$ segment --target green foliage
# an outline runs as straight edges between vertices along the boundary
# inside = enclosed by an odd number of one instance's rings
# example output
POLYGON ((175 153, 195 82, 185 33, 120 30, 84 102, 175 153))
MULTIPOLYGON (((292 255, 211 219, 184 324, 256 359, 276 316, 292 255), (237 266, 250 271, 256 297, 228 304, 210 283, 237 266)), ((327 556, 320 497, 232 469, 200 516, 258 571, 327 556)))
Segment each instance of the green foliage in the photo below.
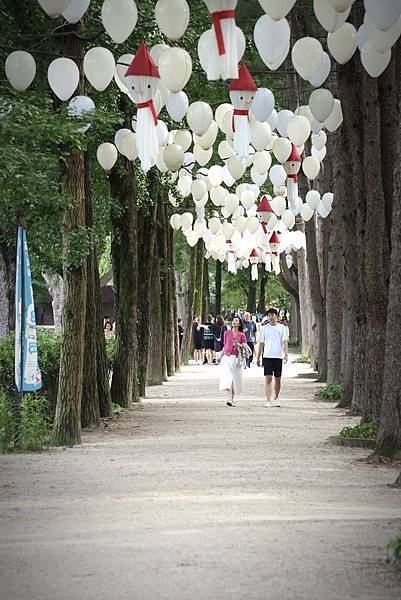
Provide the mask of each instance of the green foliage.
POLYGON ((401 564, 401 533, 392 539, 386 546, 387 556, 386 562, 392 564, 396 563, 401 564))
POLYGON ((297 363, 308 364, 311 362, 309 355, 303 352, 302 352, 298 357, 296 361, 297 363))
POLYGON ((341 399, 343 391, 343 386, 340 384, 330 384, 325 387, 319 390, 316 394, 317 397, 327 400, 332 401, 338 401, 341 399))
POLYGON ((113 338, 106 339, 106 351, 108 367, 110 369, 112 369, 116 357, 117 351, 117 340, 115 337, 113 338))
POLYGON ((340 436, 346 438, 368 440, 372 440, 376 439, 378 431, 378 427, 376 423, 372 422, 367 422, 351 427, 346 427, 341 430, 340 436))
POLYGON ((39 451, 50 446, 50 431, 49 408, 48 402, 45 398, 35 394, 27 394, 23 396, 21 416, 21 428, 18 445, 18 449, 25 451, 39 451))
POLYGON ((120 414, 122 409, 120 405, 118 403, 114 403, 113 401, 112 406, 112 413, 115 414, 119 415, 120 414))
POLYGON ((4 391, 0 389, 0 451, 4 453, 12 450, 14 446, 16 425, 14 410, 14 404, 10 397, 4 391))

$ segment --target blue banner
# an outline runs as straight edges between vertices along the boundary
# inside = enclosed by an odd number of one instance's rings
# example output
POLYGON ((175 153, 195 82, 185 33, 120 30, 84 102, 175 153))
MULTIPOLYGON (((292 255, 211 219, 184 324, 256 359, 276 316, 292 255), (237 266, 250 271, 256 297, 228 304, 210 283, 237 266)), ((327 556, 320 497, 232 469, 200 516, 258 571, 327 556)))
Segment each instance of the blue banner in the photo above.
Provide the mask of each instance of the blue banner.
POLYGON ((15 343, 15 379, 18 392, 34 392, 42 387, 42 380, 38 362, 36 331, 36 323, 30 266, 26 236, 26 232, 23 227, 19 226, 17 240, 16 297, 16 320, 15 343))

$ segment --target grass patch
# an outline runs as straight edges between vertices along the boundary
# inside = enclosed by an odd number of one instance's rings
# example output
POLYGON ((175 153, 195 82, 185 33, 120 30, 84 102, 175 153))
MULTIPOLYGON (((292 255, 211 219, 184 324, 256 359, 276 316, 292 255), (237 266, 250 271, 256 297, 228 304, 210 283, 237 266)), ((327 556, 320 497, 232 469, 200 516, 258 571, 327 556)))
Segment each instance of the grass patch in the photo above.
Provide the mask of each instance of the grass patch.
POLYGON ((325 387, 321 389, 315 394, 318 398, 331 401, 338 401, 341 399, 343 391, 343 386, 340 384, 330 384, 325 387))
POLYGON ((48 448, 50 444, 51 426, 49 415, 49 404, 46 398, 37 394, 26 394, 23 396, 20 419, 17 419, 15 399, 9 396, 4 390, 0 390, 0 451, 4 453, 16 451, 28 451, 37 452, 48 448))
POLYGON ((114 403, 113 401, 112 406, 112 413, 118 415, 121 413, 122 409, 122 408, 118 403, 114 403))
POLYGON ((388 543, 386 547, 386 551, 387 555, 386 562, 392 564, 401 564, 401 533, 394 538, 388 543))
POLYGON ((298 357, 296 361, 296 363, 308 364, 312 361, 311 360, 308 354, 305 353, 301 353, 298 357))
POLYGON ((345 427, 341 430, 340 435, 341 437, 349 439, 372 440, 376 439, 378 431, 378 427, 376 423, 372 422, 367 422, 351 427, 345 427))

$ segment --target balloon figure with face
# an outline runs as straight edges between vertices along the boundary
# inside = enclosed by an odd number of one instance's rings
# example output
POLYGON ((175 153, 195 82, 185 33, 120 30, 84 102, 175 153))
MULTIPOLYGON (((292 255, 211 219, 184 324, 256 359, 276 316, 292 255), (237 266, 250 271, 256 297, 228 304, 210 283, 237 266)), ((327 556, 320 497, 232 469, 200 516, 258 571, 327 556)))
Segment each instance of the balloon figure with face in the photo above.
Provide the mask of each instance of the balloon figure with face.
POLYGON ((207 65, 207 76, 208 80, 231 79, 238 77, 238 63, 240 58, 239 54, 237 30, 235 18, 235 10, 238 0, 204 0, 210 14, 212 25, 208 56, 207 65))
POLYGON ((293 210, 295 206, 296 201, 298 197, 298 174, 300 169, 301 163, 301 158, 297 149, 293 143, 291 153, 284 165, 284 168, 287 174, 287 197, 290 209, 293 210))
POLYGON ((268 229, 268 223, 270 218, 273 213, 273 211, 266 195, 264 195, 261 200, 261 201, 257 207, 256 215, 258 219, 262 226, 263 233, 267 235, 268 229))
POLYGON ((257 89, 256 85, 244 62, 242 63, 239 72, 239 78, 232 81, 229 87, 230 97, 232 103, 234 107, 233 120, 234 142, 234 149, 241 158, 246 158, 249 156, 250 132, 249 111, 257 89))
POLYGON ((151 56, 145 43, 142 41, 124 77, 124 82, 128 90, 128 95, 137 106, 137 120, 136 133, 138 153, 143 171, 146 172, 156 163, 159 151, 158 126, 158 121, 153 102, 155 95, 159 85, 159 74, 158 69, 151 56))
POLYGON ((236 274, 237 270, 236 258, 235 253, 234 246, 231 240, 230 239, 226 241, 227 251, 227 258, 228 272, 236 274))
POLYGON ((266 252, 266 270, 271 271, 272 268, 276 274, 280 273, 279 247, 280 243, 280 239, 276 231, 273 231, 269 241, 270 254, 266 252))
POLYGON ((259 257, 258 252, 254 249, 253 249, 249 257, 249 262, 251 265, 251 279, 254 281, 258 279, 258 267, 259 257))

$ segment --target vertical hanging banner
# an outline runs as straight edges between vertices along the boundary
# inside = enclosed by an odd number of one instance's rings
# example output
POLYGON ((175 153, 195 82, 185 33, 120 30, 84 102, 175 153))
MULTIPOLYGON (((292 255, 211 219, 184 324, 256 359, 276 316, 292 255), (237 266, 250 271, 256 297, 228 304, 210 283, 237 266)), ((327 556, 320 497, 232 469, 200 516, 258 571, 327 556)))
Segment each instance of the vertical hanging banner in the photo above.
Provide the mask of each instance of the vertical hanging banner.
POLYGON ((42 387, 42 380, 38 362, 36 331, 36 323, 30 266, 25 228, 19 225, 17 239, 16 290, 16 307, 15 356, 15 379, 18 392, 34 392, 42 387))

